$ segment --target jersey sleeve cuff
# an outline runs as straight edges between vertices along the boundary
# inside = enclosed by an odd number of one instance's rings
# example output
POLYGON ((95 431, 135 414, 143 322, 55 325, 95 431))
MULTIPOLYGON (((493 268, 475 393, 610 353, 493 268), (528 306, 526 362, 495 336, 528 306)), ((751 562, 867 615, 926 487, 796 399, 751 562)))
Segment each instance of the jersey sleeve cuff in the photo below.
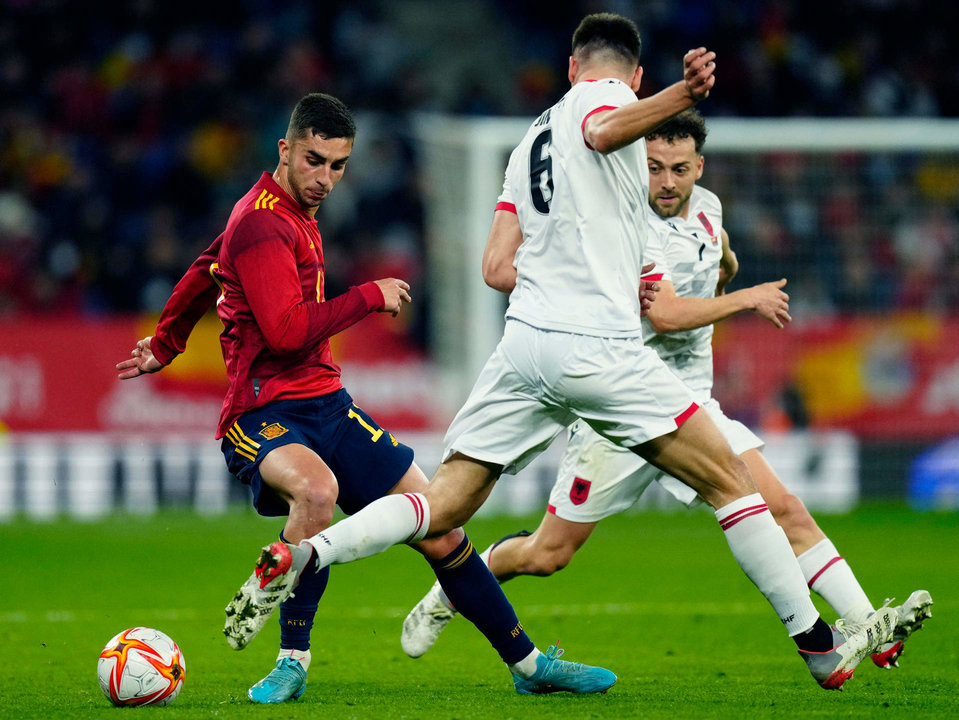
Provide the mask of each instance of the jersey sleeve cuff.
POLYGON ((150 345, 151 350, 155 359, 165 366, 169 365, 172 361, 179 353, 172 347, 164 343, 155 336, 151 338, 150 345))
POLYGON ((366 304, 368 312, 379 310, 383 308, 385 304, 385 298, 378 285, 371 281, 355 287, 361 294, 366 304))
POLYGON ((585 131, 585 126, 589 118, 596 113, 604 111, 617 109, 617 106, 603 105, 592 110, 586 114, 582 121, 581 130, 584 142, 587 148, 592 151, 596 149, 586 140, 585 131))
POLYGON ((496 204, 494 211, 507 211, 517 215, 516 207, 515 204, 503 201, 501 201, 496 204))

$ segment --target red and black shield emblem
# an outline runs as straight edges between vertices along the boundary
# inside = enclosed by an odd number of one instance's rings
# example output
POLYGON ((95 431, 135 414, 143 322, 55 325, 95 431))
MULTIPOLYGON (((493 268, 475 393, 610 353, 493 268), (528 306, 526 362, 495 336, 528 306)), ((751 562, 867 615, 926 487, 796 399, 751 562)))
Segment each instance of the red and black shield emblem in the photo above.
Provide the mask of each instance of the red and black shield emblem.
POLYGON ((591 481, 576 477, 574 480, 569 494, 571 502, 575 505, 581 505, 587 500, 591 485, 591 481))

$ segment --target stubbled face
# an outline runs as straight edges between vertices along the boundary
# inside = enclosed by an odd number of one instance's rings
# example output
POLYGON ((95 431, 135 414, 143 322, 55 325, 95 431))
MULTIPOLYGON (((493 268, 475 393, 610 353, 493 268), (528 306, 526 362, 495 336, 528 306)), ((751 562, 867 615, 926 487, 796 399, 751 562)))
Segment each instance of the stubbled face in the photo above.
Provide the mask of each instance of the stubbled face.
POLYGON ((689 201, 695 182, 702 176, 704 157, 695 151, 695 141, 691 138, 677 138, 672 142, 659 138, 647 141, 648 168, 650 176, 649 199, 650 206, 661 217, 665 218, 679 216, 686 218, 688 213, 689 201))
POLYGON ((314 214, 323 201, 342 177, 353 145, 353 138, 326 138, 308 132, 303 138, 297 138, 291 145, 285 138, 279 141, 280 163, 277 180, 306 212, 314 214))

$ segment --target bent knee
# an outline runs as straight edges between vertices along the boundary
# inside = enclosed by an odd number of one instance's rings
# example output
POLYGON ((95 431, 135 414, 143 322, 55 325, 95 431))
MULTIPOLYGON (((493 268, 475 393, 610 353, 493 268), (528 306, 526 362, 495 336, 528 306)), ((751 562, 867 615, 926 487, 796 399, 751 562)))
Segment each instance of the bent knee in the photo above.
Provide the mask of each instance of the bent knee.
POLYGON ((290 482, 287 486, 290 497, 291 506, 304 509, 315 522, 324 522, 328 525, 332 520, 337 498, 337 488, 335 484, 305 477, 301 477, 290 482))
POLYGON ((414 547, 430 560, 439 560, 446 557, 457 549, 460 545, 465 537, 465 533, 461 528, 457 528, 444 534, 434 537, 430 537, 415 544, 414 547))
POLYGON ((777 523, 790 535, 790 531, 807 532, 818 530, 818 526, 799 497, 787 492, 778 497, 774 502, 769 504, 769 508, 777 523))

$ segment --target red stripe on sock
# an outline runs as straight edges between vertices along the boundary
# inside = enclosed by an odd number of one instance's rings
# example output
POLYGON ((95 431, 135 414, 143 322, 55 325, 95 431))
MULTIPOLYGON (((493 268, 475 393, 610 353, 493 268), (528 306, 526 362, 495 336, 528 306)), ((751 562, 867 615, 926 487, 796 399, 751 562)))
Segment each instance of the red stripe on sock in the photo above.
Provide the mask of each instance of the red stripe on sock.
POLYGON ((421 529, 423 524, 425 513, 423 508, 421 499, 415 495, 407 493, 403 495, 410 500, 414 507, 416 515, 416 527, 409 537, 407 541, 408 542, 418 535, 421 529))
POLYGON ((726 531, 741 521, 749 517, 768 511, 768 506, 764 504, 743 509, 726 518, 720 522, 721 528, 726 531))
POLYGON ((721 525, 728 522, 733 519, 746 512, 749 512, 756 509, 764 508, 768 508, 768 505, 764 504, 758 504, 758 505, 746 507, 734 512, 723 518, 718 521, 721 525))
POLYGON ((813 576, 807 583, 810 588, 811 588, 815 581, 829 568, 834 564, 839 561, 843 559, 840 555, 832 559, 827 563, 817 572, 813 576))

